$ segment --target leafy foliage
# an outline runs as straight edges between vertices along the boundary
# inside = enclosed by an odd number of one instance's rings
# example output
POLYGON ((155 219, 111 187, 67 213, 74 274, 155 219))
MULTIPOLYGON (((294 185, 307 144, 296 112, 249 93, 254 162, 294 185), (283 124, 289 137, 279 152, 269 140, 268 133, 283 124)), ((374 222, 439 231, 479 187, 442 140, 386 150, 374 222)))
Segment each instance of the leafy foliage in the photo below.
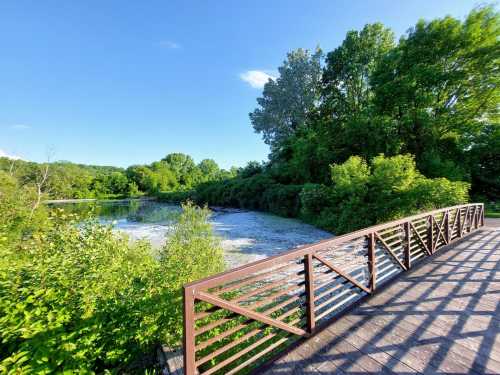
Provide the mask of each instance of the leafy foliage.
MULTIPOLYGON (((97 198, 101 199, 114 198, 137 197, 145 194, 152 195, 157 195, 162 192, 169 192, 186 191, 203 182, 219 180, 223 178, 229 178, 235 175, 236 170, 228 171, 219 168, 216 162, 211 159, 204 159, 197 166, 189 155, 178 153, 168 154, 164 159, 154 162, 149 165, 137 165, 131 166, 125 170, 113 167, 80 165, 68 162, 55 162, 50 164, 48 179, 43 190, 46 196, 53 199, 77 198, 97 198)), ((18 179, 24 184, 33 184, 36 180, 39 169, 47 163, 41 164, 19 160, 13 160, 0 156, 0 170, 18 179)))
POLYGON ((222 250, 207 221, 210 211, 186 204, 170 237, 159 255, 155 255, 147 242, 131 242, 125 237, 112 232, 112 228, 88 219, 82 223, 79 217, 57 210, 47 214, 43 208, 37 208, 35 213, 31 212, 31 196, 28 187, 20 190, 15 179, 0 172, 0 318, 0 372, 39 373, 91 373, 109 370, 116 372, 132 372, 148 365, 154 346, 160 343, 178 344, 181 337, 181 284, 223 270, 222 250))
POLYGON ((409 155, 400 155, 392 157, 386 157, 381 155, 374 158, 369 165, 366 161, 357 156, 350 157, 345 163, 332 166, 331 170, 332 186, 317 186, 304 188, 301 197, 304 217, 317 224, 340 233, 348 232, 374 224, 410 215, 425 210, 468 202, 469 184, 464 182, 452 182, 443 178, 433 179, 426 178, 417 171, 414 159, 409 155), (319 206, 315 199, 329 201, 326 206, 319 206))
POLYGON ((309 113, 314 110, 320 97, 321 65, 322 50, 318 49, 312 54, 308 50, 299 49, 289 53, 283 64, 279 69, 279 77, 275 80, 271 80, 265 85, 262 97, 257 99, 259 107, 249 115, 255 131, 263 134, 264 141, 274 149, 285 139, 294 134, 300 127, 305 125, 309 113))
POLYGON ((431 21, 420 21, 396 43, 393 32, 379 23, 369 24, 359 31, 349 31, 341 45, 327 54, 323 65, 321 52, 312 55, 302 49, 290 53, 279 70, 280 77, 265 84, 263 96, 257 99, 258 108, 249 115, 254 128, 271 147, 270 161, 266 164, 252 163, 240 170, 236 178, 201 184, 188 194, 197 202, 270 211, 283 215, 302 218, 321 227, 341 233, 414 213, 421 210, 467 202, 470 188, 474 197, 494 202, 499 196, 500 137, 498 120, 500 71, 499 66, 500 15, 493 6, 477 7, 462 21, 449 16, 431 21))

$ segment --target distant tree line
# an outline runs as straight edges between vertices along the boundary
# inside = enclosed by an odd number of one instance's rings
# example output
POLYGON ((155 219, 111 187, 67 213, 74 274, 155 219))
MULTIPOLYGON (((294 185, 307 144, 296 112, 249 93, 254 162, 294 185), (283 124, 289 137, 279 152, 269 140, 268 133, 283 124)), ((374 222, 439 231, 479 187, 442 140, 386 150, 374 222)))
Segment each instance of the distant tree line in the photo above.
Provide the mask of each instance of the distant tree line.
POLYGON ((65 161, 60 161, 49 163, 38 163, 21 160, 13 160, 4 157, 0 159, 0 169, 19 180, 21 184, 35 184, 41 173, 47 169, 47 178, 43 187, 44 197, 53 199, 84 198, 113 198, 136 197, 146 194, 153 195, 162 192, 185 191, 191 189, 200 183, 225 179, 235 177, 237 169, 233 168, 229 171, 220 168, 213 159, 205 159, 196 165, 191 156, 180 153, 171 153, 161 160, 154 162, 149 165, 134 165, 125 169, 116 167, 77 164, 65 161))

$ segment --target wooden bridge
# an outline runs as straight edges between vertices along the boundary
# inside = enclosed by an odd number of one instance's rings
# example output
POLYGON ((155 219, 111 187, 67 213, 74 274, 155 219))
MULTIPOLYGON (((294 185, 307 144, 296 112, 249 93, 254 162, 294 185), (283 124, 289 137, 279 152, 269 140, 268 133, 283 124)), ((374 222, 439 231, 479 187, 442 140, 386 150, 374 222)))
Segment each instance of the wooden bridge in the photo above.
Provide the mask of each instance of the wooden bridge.
POLYGON ((184 368, 186 374, 233 374, 237 373, 296 374, 337 373, 341 374, 388 373, 436 373, 477 374, 500 373, 500 230, 484 229, 484 208, 482 204, 470 204, 442 209, 372 227, 291 251, 186 285, 184 289, 184 368))

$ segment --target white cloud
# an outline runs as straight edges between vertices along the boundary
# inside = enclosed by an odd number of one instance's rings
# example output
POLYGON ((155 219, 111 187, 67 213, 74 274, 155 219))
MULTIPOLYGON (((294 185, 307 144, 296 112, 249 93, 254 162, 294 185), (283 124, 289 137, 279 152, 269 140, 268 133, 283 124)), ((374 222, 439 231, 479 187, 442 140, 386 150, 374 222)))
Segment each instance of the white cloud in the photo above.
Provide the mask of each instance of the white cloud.
POLYGON ((1 149, 0 150, 0 157, 5 157, 10 159, 17 160, 22 159, 22 158, 16 155, 12 155, 7 153, 1 149))
POLYGON ((275 80, 277 78, 276 77, 263 71, 255 70, 250 70, 240 74, 240 78, 244 81, 248 83, 251 87, 255 88, 262 89, 269 79, 275 80))
POLYGON ((160 41, 158 44, 162 47, 170 49, 178 49, 181 47, 178 43, 168 40, 162 40, 164 41, 160 41))
POLYGON ((31 129, 31 126, 24 124, 13 124, 15 125, 11 125, 10 128, 16 130, 24 130, 31 129))

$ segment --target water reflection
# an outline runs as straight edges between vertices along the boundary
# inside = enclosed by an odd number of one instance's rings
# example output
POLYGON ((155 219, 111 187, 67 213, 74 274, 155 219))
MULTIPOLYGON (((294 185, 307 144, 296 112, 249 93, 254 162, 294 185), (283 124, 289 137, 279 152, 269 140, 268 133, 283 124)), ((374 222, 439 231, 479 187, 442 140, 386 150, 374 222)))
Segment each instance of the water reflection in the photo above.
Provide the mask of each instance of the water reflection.
MULTIPOLYGON (((211 221, 216 233, 222 237, 226 261, 229 267, 236 266, 277 254, 292 248, 331 237, 330 233, 318 229, 297 220, 284 218, 269 214, 251 211, 228 210, 214 211, 211 221)), ((175 221, 181 210, 179 206, 152 201, 138 200, 129 201, 115 201, 67 203, 56 205, 81 215, 93 214, 98 217, 101 222, 106 223, 114 222, 116 230, 124 231, 133 239, 147 238, 156 248, 162 246, 174 221, 175 221)))

